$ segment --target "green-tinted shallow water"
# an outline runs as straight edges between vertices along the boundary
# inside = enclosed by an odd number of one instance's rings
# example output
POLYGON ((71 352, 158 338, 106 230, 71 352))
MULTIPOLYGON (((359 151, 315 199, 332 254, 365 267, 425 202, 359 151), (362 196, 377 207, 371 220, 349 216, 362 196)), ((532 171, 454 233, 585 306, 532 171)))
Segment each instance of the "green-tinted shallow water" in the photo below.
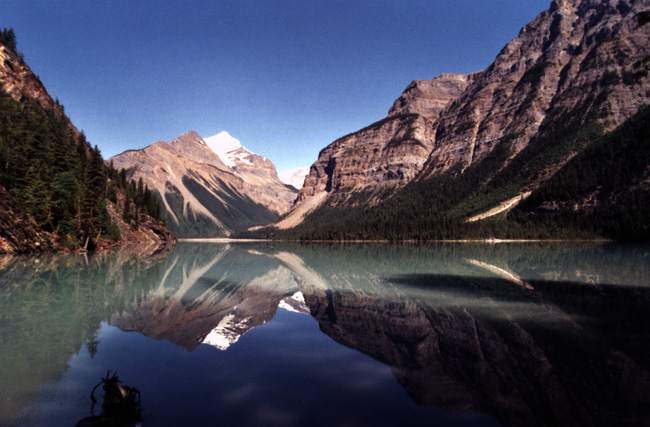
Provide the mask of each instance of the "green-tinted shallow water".
POLYGON ((0 425, 73 425, 84 417, 102 412, 99 404, 92 408, 89 393, 110 368, 124 383, 138 388, 142 395, 142 425, 271 425, 454 425, 650 425, 650 247, 613 244, 506 244, 382 245, 202 244, 182 243, 171 252, 152 255, 122 252, 108 255, 55 255, 0 257, 0 425))

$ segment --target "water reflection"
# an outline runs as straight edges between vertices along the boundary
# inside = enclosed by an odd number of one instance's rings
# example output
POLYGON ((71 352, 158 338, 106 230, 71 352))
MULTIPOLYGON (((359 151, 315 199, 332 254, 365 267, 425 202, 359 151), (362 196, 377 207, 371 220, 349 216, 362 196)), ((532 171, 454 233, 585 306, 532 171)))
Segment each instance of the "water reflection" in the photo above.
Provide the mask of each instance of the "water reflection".
POLYGON ((473 410, 491 414, 507 425, 590 425, 607 424, 628 425, 647 424, 650 420, 647 407, 650 400, 650 362, 647 327, 650 323, 647 250, 620 252, 608 256, 608 247, 556 245, 553 252, 528 245, 515 247, 509 246, 456 247, 428 252, 419 248, 408 247, 408 255, 396 264, 384 265, 382 256, 372 256, 374 248, 366 248, 364 263, 339 260, 339 271, 306 271, 304 267, 294 268, 309 288, 307 301, 322 330, 340 343, 359 350, 389 365, 397 379, 416 402, 453 411, 473 410), (407 265, 406 271, 421 272, 406 274, 394 271, 396 266, 407 265))
POLYGON ((338 343, 361 352, 390 367, 393 376, 414 402, 456 413, 472 411, 490 415, 506 425, 650 425, 650 332, 646 329, 650 322, 650 250, 646 247, 609 244, 554 244, 470 245, 302 245, 294 244, 180 245, 172 253, 140 257, 124 253, 86 258, 76 256, 0 257, 0 421, 7 424, 32 402, 47 382, 57 381, 65 370, 69 359, 83 347, 90 356, 103 351, 96 333, 103 320, 125 331, 135 331, 153 339, 168 341, 192 353, 203 343, 228 353, 245 333, 274 319, 279 306, 312 314, 321 331, 338 343))
POLYGON ((288 270, 278 265, 269 257, 253 255, 247 250, 230 246, 216 246, 207 251, 197 252, 192 246, 181 246, 170 258, 164 275, 149 294, 136 304, 129 305, 123 310, 112 315, 110 323, 125 331, 137 331, 156 339, 164 339, 190 351, 207 340, 224 351, 245 332, 270 320, 274 315, 280 301, 298 291, 297 284, 288 270))
POLYGON ((0 256, 0 426, 15 418, 26 405, 37 395, 44 384, 61 376, 68 360, 85 344, 91 353, 96 350, 98 344, 95 334, 101 322, 120 309, 126 301, 136 301, 149 292, 148 285, 166 259, 162 255, 154 256, 149 254, 140 256, 122 253, 95 257, 46 255, 32 256, 0 256))

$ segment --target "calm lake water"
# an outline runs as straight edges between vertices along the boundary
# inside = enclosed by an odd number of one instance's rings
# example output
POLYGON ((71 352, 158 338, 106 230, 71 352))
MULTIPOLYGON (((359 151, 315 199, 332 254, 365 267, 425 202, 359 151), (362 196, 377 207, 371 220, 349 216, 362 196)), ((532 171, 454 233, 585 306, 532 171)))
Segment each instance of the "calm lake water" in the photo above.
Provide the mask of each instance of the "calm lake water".
POLYGON ((650 246, 598 243, 385 245, 277 244, 263 243, 209 244, 182 243, 169 253, 147 254, 0 256, 0 425, 71 426, 83 418, 101 412, 101 404, 91 406, 90 391, 110 369, 123 383, 141 390, 143 426, 263 425, 268 426, 394 426, 398 425, 479 426, 650 425, 650 246))

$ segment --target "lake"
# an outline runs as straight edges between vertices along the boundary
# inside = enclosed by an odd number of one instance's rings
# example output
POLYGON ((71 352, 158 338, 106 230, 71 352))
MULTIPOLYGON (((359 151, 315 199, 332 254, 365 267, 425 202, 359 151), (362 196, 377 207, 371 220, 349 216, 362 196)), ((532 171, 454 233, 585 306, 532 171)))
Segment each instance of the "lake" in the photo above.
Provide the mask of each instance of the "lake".
POLYGON ((263 425, 268 426, 493 426, 650 425, 650 246, 612 243, 378 244, 181 243, 170 252, 148 254, 125 251, 109 254, 75 255, 0 256, 0 425, 73 426, 81 419, 101 413, 101 387, 94 393, 100 402, 93 406, 89 394, 109 370, 141 393, 141 426, 263 425))

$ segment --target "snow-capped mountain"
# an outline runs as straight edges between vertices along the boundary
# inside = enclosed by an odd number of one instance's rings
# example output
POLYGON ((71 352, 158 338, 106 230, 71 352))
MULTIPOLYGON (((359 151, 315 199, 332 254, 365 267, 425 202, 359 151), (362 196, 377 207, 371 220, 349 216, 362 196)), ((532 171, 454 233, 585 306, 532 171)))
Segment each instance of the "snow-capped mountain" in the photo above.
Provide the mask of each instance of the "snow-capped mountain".
POLYGON ((278 174, 280 181, 286 184, 291 185, 295 188, 299 190, 303 187, 304 182, 305 178, 309 173, 309 167, 304 167, 288 170, 283 172, 279 172, 278 174))
POLYGON ((256 154, 243 147, 239 140, 231 136, 226 130, 216 135, 203 139, 206 145, 233 171, 240 176, 247 182, 258 185, 270 180, 277 183, 280 182, 277 171, 273 163, 265 157, 256 154))
POLYGON ((130 150, 110 159, 117 169, 125 168, 128 177, 137 180, 141 178, 148 187, 159 194, 169 227, 180 237, 214 237, 223 236, 255 226, 266 225, 288 210, 295 198, 296 192, 285 185, 279 180, 275 166, 267 159, 245 149, 238 140, 232 137, 226 132, 204 139, 193 130, 169 142, 158 142, 140 150, 130 150))
POLYGON ((241 145, 240 141, 230 135, 226 130, 218 134, 208 138, 204 138, 204 142, 214 151, 227 166, 233 168, 242 163, 253 165, 248 158, 248 157, 254 154, 241 145))

